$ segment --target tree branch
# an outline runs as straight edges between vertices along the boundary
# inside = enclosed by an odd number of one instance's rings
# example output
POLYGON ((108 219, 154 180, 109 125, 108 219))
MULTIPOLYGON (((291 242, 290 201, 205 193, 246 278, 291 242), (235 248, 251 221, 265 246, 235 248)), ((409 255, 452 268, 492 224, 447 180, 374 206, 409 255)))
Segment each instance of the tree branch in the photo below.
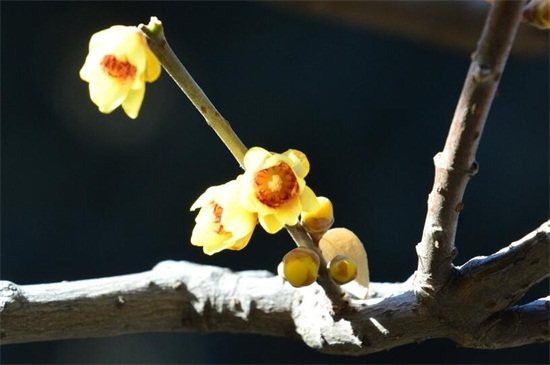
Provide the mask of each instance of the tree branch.
POLYGON ((493 349, 497 348, 522 346, 528 344, 545 342, 548 341, 549 335, 550 305, 550 295, 525 305, 516 306, 494 315, 483 328, 477 336, 476 341, 477 348, 482 348, 493 349))
POLYGON ((548 331, 544 332, 543 320, 548 317, 548 299, 501 311, 499 305, 485 307, 485 303, 499 303, 503 296, 506 302, 519 299, 517 294, 507 299, 502 282, 509 282, 512 292, 524 291, 549 275, 548 268, 550 249, 550 224, 546 223, 537 230, 503 250, 484 258, 475 258, 456 270, 456 279, 438 297, 441 310, 436 315, 417 300, 412 288, 413 278, 404 283, 371 283, 372 298, 364 301, 353 301, 347 309, 333 316, 331 302, 318 284, 296 290, 277 276, 264 271, 249 271, 234 273, 227 269, 184 262, 167 261, 144 273, 81 281, 21 286, 5 281, 0 282, 0 316, 1 324, 0 343, 4 344, 76 338, 112 336, 140 332, 173 331, 254 333, 302 340, 310 346, 327 353, 363 355, 433 338, 450 338, 462 346, 482 348, 509 347, 549 339, 548 331), (505 336, 512 326, 516 331, 514 336, 505 336))
MULTIPOLYGON (((472 46, 478 39, 480 30, 486 15, 486 11, 490 6, 489 1, 471 0, 459 1, 302 1, 270 1, 260 3, 289 13, 297 14, 354 27, 361 27, 374 31, 410 40, 417 44, 463 53, 471 52, 472 46)), ((522 26, 518 31, 517 40, 512 51, 513 56, 526 57, 546 57, 549 49, 547 33, 531 26, 522 26)), ((524 21, 533 22, 529 9, 538 1, 532 0, 523 11, 525 17, 524 21)))
POLYGON ((422 298, 433 297, 445 284, 450 277, 452 270, 452 261, 456 255, 455 238, 459 213, 464 207, 462 200, 469 179, 476 173, 478 168, 475 157, 481 134, 518 27, 521 20, 524 1, 496 1, 490 11, 468 72, 443 151, 435 156, 434 161, 436 169, 433 188, 428 200, 428 210, 423 232, 422 240, 416 247, 419 260, 414 291, 422 298))

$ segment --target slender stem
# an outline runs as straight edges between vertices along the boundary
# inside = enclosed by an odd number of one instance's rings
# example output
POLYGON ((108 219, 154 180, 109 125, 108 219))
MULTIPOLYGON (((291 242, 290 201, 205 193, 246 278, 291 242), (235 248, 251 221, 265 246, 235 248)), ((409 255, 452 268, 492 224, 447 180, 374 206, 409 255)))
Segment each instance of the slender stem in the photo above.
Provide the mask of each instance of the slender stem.
POLYGON ((495 1, 490 11, 471 63, 456 109, 443 152, 439 153, 434 159, 436 170, 433 189, 428 198, 428 210, 421 242, 417 245, 418 267, 416 275, 415 290, 420 297, 431 297, 444 285, 451 276, 452 270, 452 260, 456 256, 455 239, 459 213, 464 207, 462 199, 468 181, 477 171, 478 166, 475 157, 481 135, 521 18, 524 1, 505 1, 495 1))
MULTIPOLYGON (((138 27, 147 35, 149 47, 167 72, 204 117, 207 123, 219 136, 238 162, 244 169, 244 158, 247 148, 232 129, 229 123, 218 111, 189 73, 172 50, 165 37, 162 24, 157 18, 152 17, 150 23, 146 26, 142 24, 138 27)), ((299 222, 296 226, 285 226, 285 227, 297 245, 313 249, 319 254, 321 265, 317 282, 321 285, 336 309, 346 307, 348 303, 347 299, 340 287, 331 280, 326 269, 326 263, 315 244, 299 222)))
POLYGON ((221 115, 172 50, 165 38, 162 25, 156 18, 152 18, 151 23, 146 26, 142 24, 138 27, 146 34, 150 48, 164 68, 193 104, 203 116, 210 127, 214 130, 236 159, 242 168, 244 168, 243 160, 247 151, 246 147, 230 126, 229 122, 221 115))

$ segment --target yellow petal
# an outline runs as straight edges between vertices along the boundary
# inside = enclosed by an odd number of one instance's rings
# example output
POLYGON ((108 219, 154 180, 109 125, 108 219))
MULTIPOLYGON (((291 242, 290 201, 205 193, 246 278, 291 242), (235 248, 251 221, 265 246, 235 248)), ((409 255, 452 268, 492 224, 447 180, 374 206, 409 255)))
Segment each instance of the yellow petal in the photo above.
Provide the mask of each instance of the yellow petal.
POLYGON ((289 158, 292 162, 292 166, 296 173, 299 177, 304 178, 308 174, 310 169, 310 165, 306 155, 302 152, 298 150, 292 149, 288 149, 283 155, 289 158))
POLYGON ((129 117, 133 119, 137 118, 140 109, 144 98, 145 92, 145 84, 141 89, 131 89, 122 103, 122 107, 125 112, 129 117))
POLYGON ((263 165, 264 161, 272 155, 271 153, 264 149, 260 147, 251 147, 247 152, 244 157, 244 164, 245 170, 258 170, 264 168, 263 165))
POLYGON ((79 75, 81 79, 88 82, 93 79, 96 74, 100 72, 98 65, 101 63, 102 55, 97 53, 87 54, 83 67, 79 70, 79 75))
POLYGON ((252 235, 253 231, 250 231, 247 235, 241 238, 234 241, 229 241, 232 245, 226 248, 230 250, 238 251, 246 247, 250 240, 252 235))
POLYGON ((155 55, 153 54, 151 50, 147 48, 146 51, 146 64, 145 77, 145 81, 150 82, 157 80, 160 75, 161 71, 161 66, 155 55))
POLYGON ((229 245, 225 242, 232 237, 230 234, 222 234, 224 235, 217 234, 210 229, 209 225, 203 224, 197 224, 194 228, 191 237, 191 243, 196 246, 202 246, 205 254, 211 255, 224 249, 229 245))
POLYGON ((283 224, 278 220, 276 219, 274 215, 265 215, 263 216, 259 216, 259 222, 266 232, 273 234, 277 232, 283 228, 283 224))
POLYGON ((114 81, 114 80, 103 76, 99 76, 89 82, 89 87, 90 97, 94 104, 96 104, 102 113, 109 113, 121 105, 127 94, 129 88, 128 85, 124 85, 114 81))
POLYGON ((318 211, 321 207, 314 192, 308 186, 304 186, 304 189, 300 197, 302 208, 303 211, 308 212, 314 212, 318 211))
POLYGON ((193 204, 190 209, 190 211, 193 211, 207 204, 214 199, 216 192, 217 189, 219 189, 219 186, 214 186, 210 187, 202 194, 197 199, 193 204))
POLYGON ((148 48, 145 37, 141 31, 137 27, 129 26, 115 26, 94 34, 93 47, 90 41, 90 51, 114 55, 119 60, 127 61, 137 68, 137 73, 140 74, 144 72, 146 65, 146 57, 145 50, 148 48))
POLYGON ((283 207, 276 209, 273 215, 282 225, 294 225, 298 223, 298 218, 302 209, 299 199, 295 199, 290 202, 283 207))

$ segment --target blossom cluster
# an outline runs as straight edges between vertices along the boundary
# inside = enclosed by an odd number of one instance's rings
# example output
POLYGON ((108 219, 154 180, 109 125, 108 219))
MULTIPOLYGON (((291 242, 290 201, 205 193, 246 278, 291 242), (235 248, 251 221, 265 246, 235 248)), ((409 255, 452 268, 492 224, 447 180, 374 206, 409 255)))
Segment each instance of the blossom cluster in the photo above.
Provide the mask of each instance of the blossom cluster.
POLYGON ((295 149, 290 149, 282 154, 270 152, 260 147, 250 148, 244 158, 245 172, 226 184, 210 187, 192 204, 191 211, 200 208, 191 237, 191 244, 202 247, 205 253, 211 255, 225 249, 240 250, 248 244, 254 229, 258 223, 269 233, 276 233, 286 225, 297 225, 301 212, 314 212, 320 209, 320 205, 314 192, 306 184, 304 179, 309 171, 309 162, 305 154, 295 149))
MULTIPOLYGON (((311 284, 317 280, 321 263, 326 264, 327 275, 338 285, 356 285, 354 295, 360 298, 367 297, 369 279, 367 258, 363 245, 353 233, 345 229, 330 229, 334 221, 332 204, 328 198, 318 197, 304 182, 310 168, 306 154, 292 148, 283 153, 273 153, 259 147, 252 147, 244 156, 244 173, 222 185, 209 187, 191 206, 192 211, 199 209, 191 237, 192 244, 203 248, 204 253, 211 255, 224 250, 240 250, 247 246, 258 223, 267 233, 274 234, 286 226, 293 226, 300 223, 315 244, 313 248, 299 247, 291 250, 284 256, 278 269, 279 274, 294 287, 303 287, 311 284)), ((79 76, 89 83, 90 97, 102 113, 110 113, 120 105, 129 118, 136 119, 144 99, 146 82, 153 82, 159 77, 161 70, 160 62, 149 48, 144 33, 136 27, 117 25, 94 34, 90 39, 89 51, 79 76)), ((153 17, 151 22, 159 20, 153 17)))

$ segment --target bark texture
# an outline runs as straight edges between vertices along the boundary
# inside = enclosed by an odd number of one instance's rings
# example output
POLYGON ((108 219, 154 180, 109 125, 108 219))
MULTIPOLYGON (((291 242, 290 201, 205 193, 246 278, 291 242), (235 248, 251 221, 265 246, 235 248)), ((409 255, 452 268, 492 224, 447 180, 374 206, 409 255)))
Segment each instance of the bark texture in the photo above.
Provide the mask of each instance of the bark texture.
POLYGON ((449 131, 443 151, 435 156, 434 160, 436 169, 433 188, 429 196, 427 213, 421 241, 416 248, 419 259, 414 291, 421 297, 427 300, 433 300, 439 290, 445 286, 452 273, 452 262, 456 255, 455 239, 459 214, 464 207, 463 198, 469 179, 477 173, 478 165, 475 158, 487 117, 520 23, 525 2, 521 1, 500 1, 494 3, 489 14, 468 71, 449 131))
POLYGON ((546 297, 525 305, 512 307, 532 286, 549 276, 550 226, 548 221, 537 230, 491 256, 474 258, 462 266, 453 269, 453 279, 438 296, 438 305, 429 307, 418 301, 413 291, 413 277, 404 283, 372 283, 370 299, 352 302, 346 310, 334 314, 331 302, 317 283, 302 289, 294 288, 277 276, 265 271, 233 272, 227 269, 184 262, 165 261, 146 273, 71 282, 20 286, 7 281, 0 282, 0 296, 1 344, 119 335, 140 332, 171 331, 255 333, 303 340, 309 346, 324 352, 336 354, 363 355, 433 338, 448 338, 462 346, 476 348, 503 348, 550 340, 548 325, 550 298, 546 297))

